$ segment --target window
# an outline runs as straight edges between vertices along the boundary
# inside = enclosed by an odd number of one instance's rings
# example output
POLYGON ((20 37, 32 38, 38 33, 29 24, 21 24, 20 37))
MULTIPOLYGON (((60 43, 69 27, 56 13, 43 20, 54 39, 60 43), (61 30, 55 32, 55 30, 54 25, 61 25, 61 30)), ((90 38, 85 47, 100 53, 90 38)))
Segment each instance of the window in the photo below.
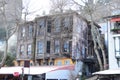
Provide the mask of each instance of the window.
POLYGON ((55 49, 55 53, 59 53, 60 51, 60 41, 59 40, 55 40, 55 47, 54 45, 55 49))
POLYGON ((119 36, 115 36, 114 39, 114 45, 115 55, 115 59, 116 57, 118 67, 120 67, 120 37, 119 36))
POLYGON ((28 36, 31 37, 32 37, 32 32, 33 30, 32 25, 29 25, 28 30, 28 36))
POLYGON ((21 37, 25 37, 25 27, 22 27, 21 33, 21 37))
POLYGON ((47 41, 47 53, 50 53, 50 41, 47 41))
POLYGON ((38 29, 37 34, 40 35, 44 34, 44 29, 43 31, 44 27, 44 20, 40 20, 39 24, 38 25, 38 29))
POLYGON ((64 63, 65 65, 69 65, 70 64, 70 60, 65 60, 64 63))
POLYGON ((63 50, 65 52, 69 52, 69 41, 64 41, 63 50))
POLYGON ((70 17, 65 17, 63 21, 63 26, 66 27, 70 27, 70 17))
POLYGON ((120 21, 116 21, 114 24, 114 28, 120 29, 120 21))
POLYGON ((50 20, 48 20, 47 25, 47 32, 51 33, 51 28, 52 24, 50 20))
POLYGON ((60 18, 56 18, 54 21, 54 24, 55 32, 60 32, 61 20, 60 18))
POLYGON ((62 64, 61 60, 58 60, 57 63, 58 66, 62 65, 62 64))
POLYGON ((42 29, 40 28, 44 28, 44 20, 41 20, 39 24, 39 28, 42 29))
POLYGON ((37 44, 37 53, 40 54, 44 53, 44 43, 42 41, 38 41, 37 44))
POLYGON ((29 44, 27 46, 27 55, 31 55, 32 51, 32 46, 33 45, 29 44))
POLYGON ((63 52, 72 52, 72 41, 64 41, 63 46, 63 52))
POLYGON ((21 55, 24 54, 24 45, 21 45, 20 48, 20 53, 21 55))

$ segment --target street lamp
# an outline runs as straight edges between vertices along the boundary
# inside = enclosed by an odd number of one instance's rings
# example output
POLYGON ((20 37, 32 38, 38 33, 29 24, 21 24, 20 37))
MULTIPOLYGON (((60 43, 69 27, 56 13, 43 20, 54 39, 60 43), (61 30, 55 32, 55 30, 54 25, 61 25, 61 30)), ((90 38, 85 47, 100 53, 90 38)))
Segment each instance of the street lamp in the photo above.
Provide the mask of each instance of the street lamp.
POLYGON ((115 57, 117 60, 118 67, 120 67, 120 36, 115 36, 114 39, 114 47, 115 53, 115 57))

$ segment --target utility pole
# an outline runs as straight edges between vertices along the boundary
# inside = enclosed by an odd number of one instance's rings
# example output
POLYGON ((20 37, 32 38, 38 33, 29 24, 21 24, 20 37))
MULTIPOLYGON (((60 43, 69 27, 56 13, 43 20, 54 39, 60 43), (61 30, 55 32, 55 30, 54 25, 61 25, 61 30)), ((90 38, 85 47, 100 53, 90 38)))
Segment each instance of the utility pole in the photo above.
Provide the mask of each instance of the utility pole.
POLYGON ((22 80, 24 80, 24 66, 22 69, 22 80))

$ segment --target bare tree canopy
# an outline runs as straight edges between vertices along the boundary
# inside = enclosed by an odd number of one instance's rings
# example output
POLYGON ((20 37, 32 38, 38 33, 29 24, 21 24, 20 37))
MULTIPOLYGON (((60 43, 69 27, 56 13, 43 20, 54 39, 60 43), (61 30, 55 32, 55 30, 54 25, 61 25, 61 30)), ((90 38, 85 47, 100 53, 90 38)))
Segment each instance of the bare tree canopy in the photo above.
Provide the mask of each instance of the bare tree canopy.
MULTIPOLYGON (((33 6, 32 0, 23 0, 23 4, 22 13, 22 17, 24 21, 22 22, 31 21, 32 20, 37 16, 36 13, 41 11, 41 6, 39 9, 39 6, 36 10, 35 7, 36 6, 33 6)), ((45 13, 44 11, 43 14, 45 13)), ((36 2, 37 2, 37 1, 36 0, 36 2)))
POLYGON ((60 12, 64 12, 65 10, 72 9, 70 8, 73 4, 71 0, 50 0, 51 2, 51 8, 50 12, 53 13, 60 12))
POLYGON ((3 53, 3 56, 0 62, 0 67, 2 67, 5 62, 7 56, 8 50, 8 41, 11 36, 16 32, 18 27, 17 27, 21 20, 21 7, 22 1, 19 0, 17 4, 16 0, 13 0, 13 2, 11 1, 12 2, 10 6, 10 2, 9 1, 11 0, 4 0, 0 2, 0 12, 1 16, 0 14, 1 19, 0 23, 1 21, 1 26, 0 27, 4 29, 5 30, 4 33, 5 36, 1 37, 5 39, 1 39, 4 40, 4 45, 5 45, 4 49, 5 49, 3 53))
POLYGON ((120 5, 120 0, 79 0, 81 1, 76 0, 72 0, 76 5, 77 7, 78 5, 77 11, 79 11, 82 16, 83 16, 89 20, 90 20, 90 16, 88 15, 92 14, 94 17, 93 18, 96 22, 96 20, 99 21, 104 17, 109 16, 110 16, 117 13, 117 14, 120 13, 120 8, 119 3, 120 5))
POLYGON ((119 3, 120 5, 120 0, 51 0, 51 12, 55 13, 58 12, 64 12, 65 10, 70 8, 71 9, 69 5, 71 4, 72 7, 74 4, 75 8, 74 6, 75 9, 74 10, 78 12, 89 21, 91 21, 90 26, 91 24, 91 32, 94 44, 94 50, 96 54, 100 68, 100 70, 107 69, 106 67, 107 63, 106 54, 108 53, 105 53, 104 44, 103 39, 102 41, 102 37, 99 31, 94 23, 101 21, 103 18, 104 17, 112 15, 112 14, 117 12, 117 13, 119 12, 120 14, 120 10, 119 10, 120 8, 119 3), (102 53, 102 56, 99 52, 100 49, 102 53), (103 58, 102 60, 100 57, 101 55, 103 58))
MULTIPOLYGON (((102 15, 102 14, 100 14, 104 12, 100 12, 106 10, 109 8, 102 8, 105 7, 108 2, 104 2, 103 4, 103 0, 102 1, 100 0, 95 1, 97 0, 80 0, 85 4, 80 4, 74 0, 72 1, 79 6, 81 15, 82 15, 88 19, 88 20, 92 22, 90 23, 91 27, 91 33, 94 45, 94 49, 98 62, 100 69, 101 70, 107 69, 106 64, 107 66, 107 60, 105 51, 104 46, 104 44, 101 39, 103 38, 101 36, 99 30, 95 24, 93 23, 97 21, 95 20, 99 20, 101 17, 102 16, 102 17, 105 16, 106 13, 102 15), (101 50, 102 55, 100 54, 99 50, 101 50), (102 56, 103 58, 100 57, 102 56)), ((106 11, 107 13, 109 12, 107 11, 106 11)))

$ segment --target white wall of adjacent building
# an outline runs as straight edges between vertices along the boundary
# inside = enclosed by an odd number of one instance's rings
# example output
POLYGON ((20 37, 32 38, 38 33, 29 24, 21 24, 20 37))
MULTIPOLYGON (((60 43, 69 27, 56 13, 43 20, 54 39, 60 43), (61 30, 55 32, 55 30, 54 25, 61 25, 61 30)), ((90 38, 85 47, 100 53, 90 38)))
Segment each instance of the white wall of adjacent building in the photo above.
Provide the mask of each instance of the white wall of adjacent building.
POLYGON ((110 32, 112 31, 110 31, 112 27, 114 27, 113 23, 109 22, 111 21, 107 21, 103 23, 98 24, 102 27, 101 28, 102 34, 104 34, 105 42, 105 44, 108 50, 108 62, 109 66, 108 64, 109 68, 110 69, 114 69, 118 68, 117 60, 116 60, 115 56, 115 52, 114 48, 115 50, 114 45, 113 33, 110 32))
POLYGON ((114 69, 118 68, 117 61, 115 57, 115 51, 114 48, 115 50, 114 43, 113 34, 110 32, 112 31, 110 31, 113 26, 112 22, 111 24, 110 21, 108 21, 108 57, 109 65, 109 69, 114 69))
POLYGON ((70 75, 74 75, 76 74, 72 74, 75 72, 68 70, 55 70, 57 71, 53 71, 46 73, 46 80, 48 79, 52 79, 55 80, 53 79, 62 80, 73 80, 69 78, 74 77, 70 75))

